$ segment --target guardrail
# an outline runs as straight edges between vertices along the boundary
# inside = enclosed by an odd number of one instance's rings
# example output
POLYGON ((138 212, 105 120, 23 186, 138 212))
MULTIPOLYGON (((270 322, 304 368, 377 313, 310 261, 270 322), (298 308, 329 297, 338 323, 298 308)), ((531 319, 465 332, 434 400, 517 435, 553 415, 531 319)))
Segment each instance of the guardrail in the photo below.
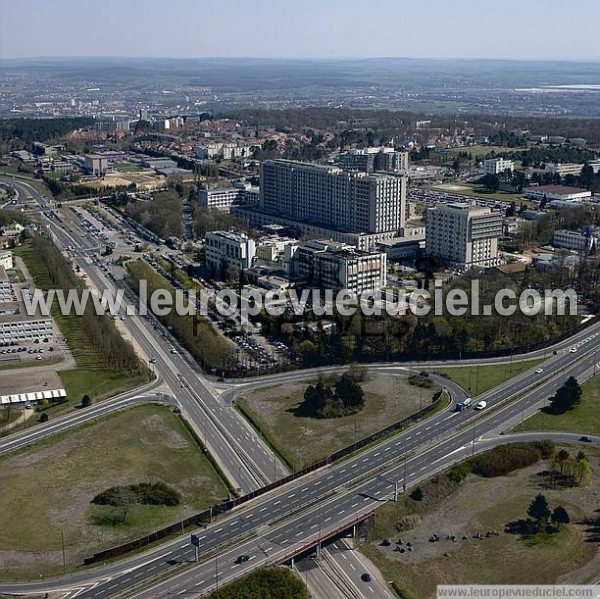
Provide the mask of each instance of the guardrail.
POLYGON ((87 565, 126 554, 131 551, 140 549, 172 534, 179 532, 186 527, 192 525, 200 527, 211 521, 214 517, 227 512, 232 509, 330 464, 371 444, 377 440, 420 420, 431 412, 436 410, 447 395, 442 392, 436 400, 424 409, 404 419, 374 433, 334 453, 319 461, 296 472, 245 495, 217 505, 151 533, 145 536, 111 548, 97 552, 93 555, 84 559, 84 564, 87 565))

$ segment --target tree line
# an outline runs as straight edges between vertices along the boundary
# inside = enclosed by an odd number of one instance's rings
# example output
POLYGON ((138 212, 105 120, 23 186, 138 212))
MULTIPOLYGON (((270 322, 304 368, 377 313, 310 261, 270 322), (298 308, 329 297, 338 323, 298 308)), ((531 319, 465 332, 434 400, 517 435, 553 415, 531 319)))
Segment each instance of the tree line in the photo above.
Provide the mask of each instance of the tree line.
MULTIPOLYGON (((141 373, 141 365, 133 347, 127 342, 123 338, 108 315, 96 315, 92 302, 87 302, 81 318, 81 326, 85 339, 103 360, 103 366, 133 375, 141 373)), ((52 288, 63 290, 66 295, 71 289, 77 290, 79 297, 85 286, 76 276, 69 263, 48 237, 38 235, 32 238, 32 246, 44 267, 52 284, 52 288)))

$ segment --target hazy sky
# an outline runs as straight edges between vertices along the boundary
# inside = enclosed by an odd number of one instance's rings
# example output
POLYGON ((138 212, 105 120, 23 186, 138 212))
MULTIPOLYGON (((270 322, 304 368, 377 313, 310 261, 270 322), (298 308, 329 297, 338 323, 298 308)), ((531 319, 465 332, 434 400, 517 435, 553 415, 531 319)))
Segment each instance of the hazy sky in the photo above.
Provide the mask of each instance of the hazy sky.
POLYGON ((293 0, 0 0, 0 57, 20 57, 78 56, 242 57, 423 57, 600 59, 600 2, 595 0, 504 0, 493 2, 476 0, 293 0))

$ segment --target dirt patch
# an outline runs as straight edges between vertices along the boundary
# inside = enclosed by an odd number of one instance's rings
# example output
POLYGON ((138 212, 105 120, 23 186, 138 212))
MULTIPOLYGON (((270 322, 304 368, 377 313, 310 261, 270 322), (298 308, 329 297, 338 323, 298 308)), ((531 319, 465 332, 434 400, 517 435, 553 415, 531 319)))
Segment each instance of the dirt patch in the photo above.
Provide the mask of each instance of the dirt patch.
MULTIPOLYGON (((503 478, 485 479, 472 475, 446 500, 430 513, 423 514, 419 523, 411 531, 390 533, 390 547, 380 546, 379 540, 366 548, 367 555, 374 557, 387 575, 394 578, 415 597, 434 597, 435 584, 545 584, 558 583, 584 584, 596 579, 600 568, 600 546, 593 541, 584 522, 585 517, 598 518, 600 486, 600 475, 596 471, 586 488, 543 489, 540 473, 548 464, 541 462, 503 478), (544 539, 543 543, 530 545, 518 536, 505 532, 505 524, 526 517, 527 507, 537 493, 544 493, 552 510, 558 505, 565 506, 571 517, 571 523, 554 538, 544 539), (434 534, 440 540, 431 541, 434 534)), ((597 456, 589 452, 592 464, 598 464, 597 456)))

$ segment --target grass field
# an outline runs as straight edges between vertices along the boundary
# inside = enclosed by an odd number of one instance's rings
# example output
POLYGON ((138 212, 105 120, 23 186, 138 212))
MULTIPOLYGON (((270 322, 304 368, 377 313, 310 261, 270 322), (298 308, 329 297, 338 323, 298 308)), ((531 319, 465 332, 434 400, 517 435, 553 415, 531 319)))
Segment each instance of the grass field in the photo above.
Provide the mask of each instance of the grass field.
POLYGON ((475 397, 495 387, 525 371, 535 367, 544 360, 539 359, 523 362, 511 362, 507 363, 476 366, 453 367, 449 368, 437 367, 431 371, 439 374, 448 375, 450 379, 461 386, 465 391, 470 392, 475 397))
POLYGON ((236 399, 236 405, 245 413, 261 433, 293 469, 299 469, 316 461, 416 412, 430 404, 433 395, 438 389, 425 389, 409 385, 405 376, 369 375, 367 382, 362 384, 366 399, 365 407, 356 415, 331 419, 320 419, 296 416, 293 411, 301 402, 307 385, 316 381, 309 380, 301 383, 292 383, 281 386, 271 386, 257 389, 242 395, 236 399))
MULTIPOLYGON (((102 361, 99 355, 89 344, 84 335, 80 319, 76 314, 62 315, 55 303, 52 314, 68 344, 77 365, 77 369, 61 372, 60 374, 69 396, 78 402, 84 392, 94 399, 101 399, 115 393, 122 392, 148 382, 147 376, 128 377, 124 374, 102 367, 102 361)), ((48 273, 33 249, 28 243, 16 249, 15 253, 23 258, 31 275, 39 288, 47 289, 52 286, 48 273)))
POLYGON ((6 579, 24 576, 37 577, 60 573, 62 569, 61 534, 65 537, 67 567, 70 571, 81 564, 82 558, 97 550, 147 533, 154 529, 208 507, 227 496, 226 489, 211 465, 202 455, 183 423, 167 408, 156 406, 141 406, 102 419, 93 423, 39 442, 20 452, 0 458, 0 487, 3 491, 0 506, 0 575, 6 579), (128 512, 124 523, 116 508, 89 504, 95 495, 111 486, 161 480, 178 490, 183 496, 183 505, 176 507, 154 506, 135 506, 128 512), (99 525, 98 522, 112 522, 113 525, 99 525))
POLYGON ((582 384, 582 402, 571 411, 561 415, 551 415, 540 412, 527 420, 516 428, 517 431, 554 431, 584 433, 596 435, 600 435, 600 375, 582 384))
MULTIPOLYGON (((433 599, 437 584, 552 584, 558 582, 561 576, 573 571, 569 581, 574 584, 585 584, 600 571, 600 558, 597 541, 593 541, 587 525, 581 523, 582 517, 595 517, 600 479, 596 474, 588 487, 550 490, 541 488, 539 473, 546 465, 539 464, 500 478, 484 479, 472 475, 455 490, 440 489, 438 499, 424 509, 416 508, 421 518, 411 530, 399 532, 396 525, 403 511, 390 503, 377 511, 378 532, 360 548, 381 569, 386 580, 393 580, 403 599, 433 599), (506 524, 526 517, 527 506, 539 491, 545 495, 552 509, 558 505, 565 506, 573 522, 556 535, 538 535, 528 539, 503 532, 506 524), (397 539, 411 543, 414 551, 401 553, 393 551, 397 539), (392 547, 383 547, 378 543, 383 537, 392 540, 392 547), (440 536, 440 541, 431 543, 428 539, 434 532, 440 536), (497 530, 500 534, 489 538, 485 536, 488 530, 497 530), (447 534, 456 536, 457 542, 445 539, 447 534), (483 533, 484 539, 473 538, 478 533, 483 533)), ((429 483, 424 483, 425 501, 430 490, 429 483)))

